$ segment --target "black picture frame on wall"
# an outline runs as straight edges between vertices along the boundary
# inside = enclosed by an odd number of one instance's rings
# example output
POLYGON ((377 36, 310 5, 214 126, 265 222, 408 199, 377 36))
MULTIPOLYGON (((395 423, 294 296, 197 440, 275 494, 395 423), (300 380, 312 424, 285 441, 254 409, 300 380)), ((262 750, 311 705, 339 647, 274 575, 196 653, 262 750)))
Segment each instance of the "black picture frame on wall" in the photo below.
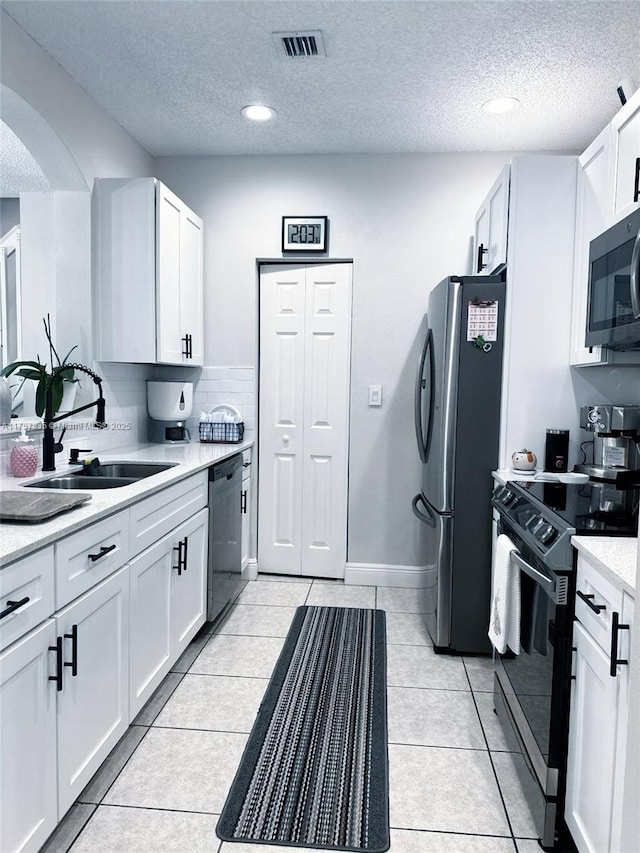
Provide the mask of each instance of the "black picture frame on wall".
POLYGON ((282 216, 282 253, 323 253, 327 251, 328 241, 328 216, 282 216))

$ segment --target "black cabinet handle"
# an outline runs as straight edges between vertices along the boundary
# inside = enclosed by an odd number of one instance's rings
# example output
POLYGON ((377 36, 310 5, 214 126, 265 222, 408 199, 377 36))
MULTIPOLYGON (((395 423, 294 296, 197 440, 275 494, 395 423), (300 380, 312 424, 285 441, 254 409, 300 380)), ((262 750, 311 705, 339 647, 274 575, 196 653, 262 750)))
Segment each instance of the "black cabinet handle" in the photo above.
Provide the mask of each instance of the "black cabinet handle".
POLYGON ((634 202, 638 202, 640 198, 640 157, 636 158, 635 170, 634 193, 634 202))
POLYGON ((594 598, 594 594, 586 594, 580 591, 581 590, 576 590, 577 596, 586 603, 589 608, 598 615, 599 615, 602 610, 606 610, 606 605, 602 604, 595 604, 590 600, 594 598))
POLYGON ((176 566, 175 564, 172 568, 177 571, 179 576, 182 574, 183 566, 183 560, 182 556, 183 546, 183 541, 181 540, 178 545, 173 547, 173 551, 178 553, 178 561, 176 566))
POLYGON ((0 619, 4 618, 22 606, 30 601, 30 598, 27 596, 22 599, 18 601, 7 600, 7 606, 4 610, 0 612, 0 619))
POLYGON ((184 342, 184 346, 182 354, 185 358, 193 358, 192 345, 192 335, 187 333, 180 339, 184 342))
POLYGON ((188 538, 186 535, 183 541, 183 571, 187 571, 188 565, 187 567, 188 544, 188 538))
POLYGON ((95 562, 103 557, 107 554, 116 549, 116 544, 109 546, 101 546, 99 554, 89 554, 88 557, 92 562, 95 562))
POLYGON ((61 635, 56 638, 56 646, 48 646, 48 650, 56 652, 56 675, 48 677, 48 681, 56 681, 56 688, 59 693, 63 688, 63 647, 62 649, 63 639, 61 635))
POLYGON ((64 634, 64 638, 72 640, 72 657, 71 662, 64 662, 64 667, 71 667, 73 677, 77 676, 77 657, 78 645, 77 641, 78 627, 75 623, 72 627, 71 634, 64 634))
POLYGON ((247 490, 243 490, 241 494, 241 513, 246 515, 247 511, 247 490))
POLYGON ((484 247, 484 243, 480 243, 478 247, 477 254, 477 267, 476 272, 479 273, 488 266, 483 262, 483 255, 487 253, 488 249, 484 247))
POLYGON ((615 610, 612 614, 612 628, 611 639, 610 662, 610 676, 616 677, 617 673, 617 665, 628 665, 628 659, 618 659, 618 632, 621 630, 630 630, 630 624, 623 624, 619 622, 619 615, 615 610))

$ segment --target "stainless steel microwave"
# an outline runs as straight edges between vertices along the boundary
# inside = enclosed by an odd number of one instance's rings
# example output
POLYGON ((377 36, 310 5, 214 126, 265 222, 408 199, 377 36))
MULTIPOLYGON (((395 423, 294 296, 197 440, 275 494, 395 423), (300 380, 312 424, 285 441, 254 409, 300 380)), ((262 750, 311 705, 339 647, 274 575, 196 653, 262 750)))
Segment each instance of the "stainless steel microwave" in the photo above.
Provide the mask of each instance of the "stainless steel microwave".
POLYGON ((618 350, 629 350, 640 349, 640 208, 591 241, 589 256, 589 281, 586 334, 585 341, 587 346, 597 345, 618 350))

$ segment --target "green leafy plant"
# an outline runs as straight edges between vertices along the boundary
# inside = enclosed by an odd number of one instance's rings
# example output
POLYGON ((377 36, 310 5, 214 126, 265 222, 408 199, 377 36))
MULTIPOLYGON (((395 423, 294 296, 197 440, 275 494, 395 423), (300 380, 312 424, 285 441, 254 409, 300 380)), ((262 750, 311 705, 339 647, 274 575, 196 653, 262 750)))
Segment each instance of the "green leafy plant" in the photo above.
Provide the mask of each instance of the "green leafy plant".
POLYGON ((0 375, 7 376, 14 374, 22 379, 20 389, 26 380, 36 381, 35 410, 38 417, 42 417, 45 413, 46 395, 47 389, 51 387, 52 399, 52 416, 59 411, 62 401, 65 383, 75 383, 79 381, 75 376, 73 366, 69 361, 70 356, 77 346, 73 347, 61 361, 53 342, 51 332, 51 323, 49 314, 43 320, 44 329, 48 343, 51 368, 46 364, 41 363, 39 355, 36 355, 36 361, 30 360, 20 360, 13 362, 6 366, 0 371, 0 375))

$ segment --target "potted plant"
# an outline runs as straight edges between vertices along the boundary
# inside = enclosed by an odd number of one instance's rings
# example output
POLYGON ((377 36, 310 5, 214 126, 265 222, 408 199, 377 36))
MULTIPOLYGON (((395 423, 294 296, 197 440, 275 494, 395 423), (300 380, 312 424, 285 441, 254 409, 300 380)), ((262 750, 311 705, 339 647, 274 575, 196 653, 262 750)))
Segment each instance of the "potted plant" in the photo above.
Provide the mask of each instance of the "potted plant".
POLYGON ((60 410, 65 389, 70 384, 75 385, 79 380, 75 377, 74 366, 69 361, 70 356, 77 346, 73 347, 61 361, 52 339, 50 315, 43 319, 44 330, 49 346, 51 368, 41 362, 38 354, 35 361, 29 360, 19 360, 11 363, 3 368, 0 372, 0 376, 9 376, 14 374, 22 379, 19 390, 27 379, 36 382, 35 405, 35 410, 38 417, 42 417, 45 410, 45 398, 47 387, 51 386, 53 409, 52 414, 56 414, 60 410))

